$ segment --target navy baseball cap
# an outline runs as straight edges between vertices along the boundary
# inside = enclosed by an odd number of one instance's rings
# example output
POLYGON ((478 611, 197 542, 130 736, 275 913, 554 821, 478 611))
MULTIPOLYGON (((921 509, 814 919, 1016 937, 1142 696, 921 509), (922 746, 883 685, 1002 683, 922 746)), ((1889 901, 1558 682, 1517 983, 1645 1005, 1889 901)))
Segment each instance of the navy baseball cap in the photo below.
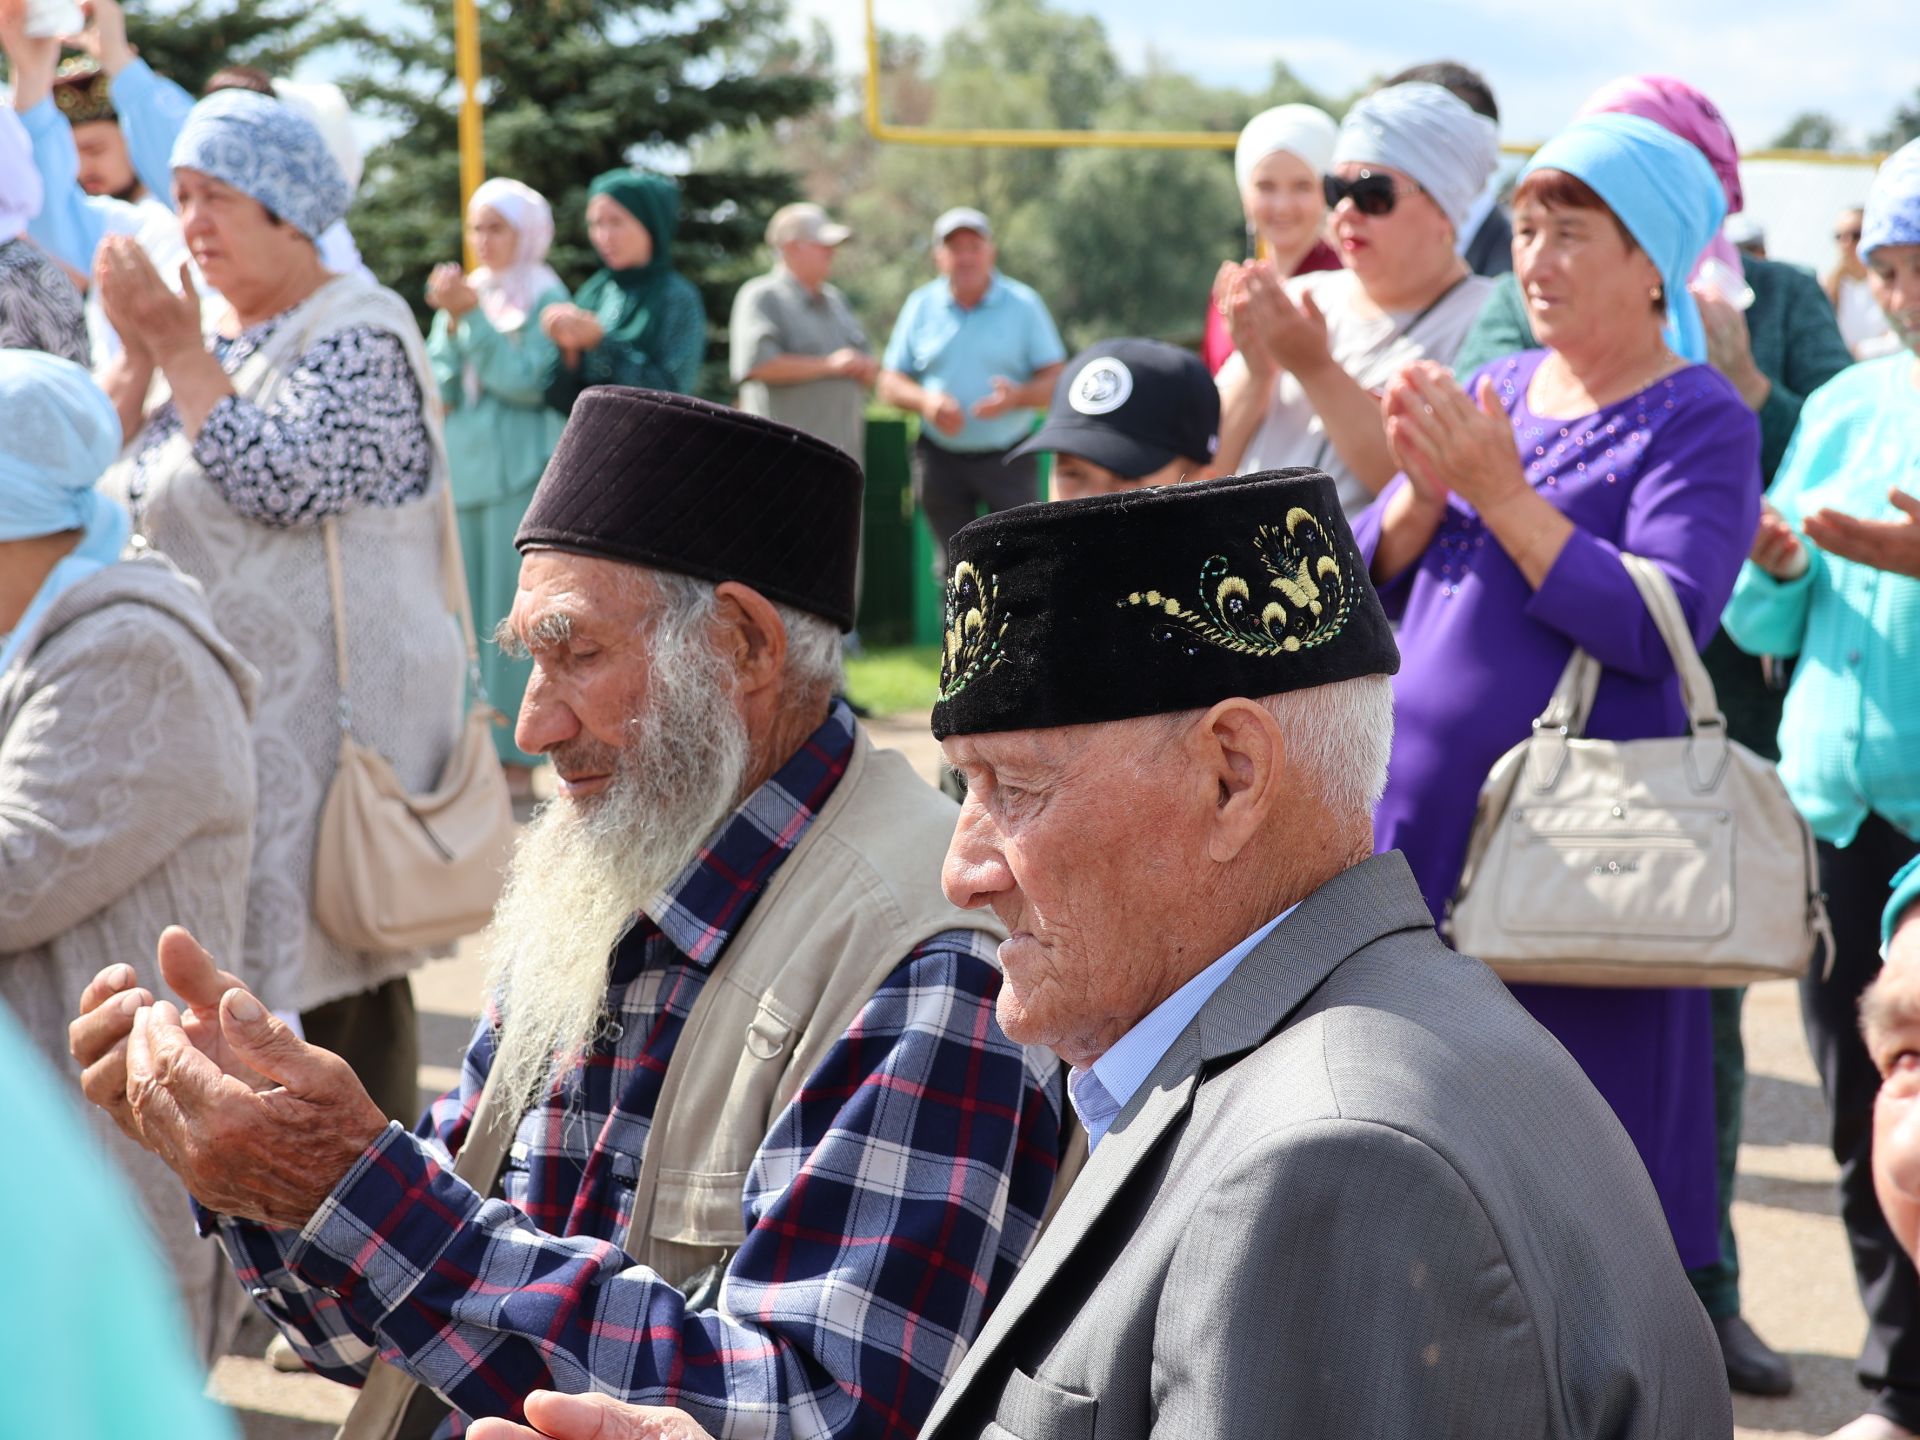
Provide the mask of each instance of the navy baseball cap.
POLYGON ((1205 463, 1217 449, 1220 406, 1214 383, 1200 359, 1185 349, 1152 339, 1122 338, 1101 342, 1074 356, 1060 375, 1043 428, 1009 454, 1008 459, 1043 451, 1066 453, 1084 458, 1127 479, 1141 478, 1180 458, 1205 463))

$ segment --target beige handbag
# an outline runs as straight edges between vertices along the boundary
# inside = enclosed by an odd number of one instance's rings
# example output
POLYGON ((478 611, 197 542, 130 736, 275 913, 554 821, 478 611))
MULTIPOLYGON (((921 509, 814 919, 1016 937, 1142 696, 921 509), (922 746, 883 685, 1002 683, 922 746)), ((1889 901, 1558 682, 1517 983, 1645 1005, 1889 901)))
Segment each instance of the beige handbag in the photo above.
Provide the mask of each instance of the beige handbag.
POLYGON ((1511 981, 1597 986, 1725 986, 1804 974, 1817 938, 1830 937, 1810 830, 1792 804, 1773 765, 1728 738, 1715 693, 1669 583, 1657 566, 1636 556, 1622 557, 1675 662, 1689 719, 1688 736, 1616 742, 1583 737, 1597 689, 1601 664, 1577 648, 1530 737, 1500 757, 1482 788, 1461 880, 1448 914, 1451 942, 1511 981))
POLYGON ((331 938, 350 950, 389 953, 442 946, 486 927, 500 893, 515 834, 511 800, 490 732, 499 719, 480 684, 476 640, 450 495, 443 485, 442 572, 446 601, 461 623, 472 695, 464 725, 435 790, 425 795, 409 795, 384 756, 352 736, 343 577, 336 520, 323 521, 333 622, 341 733, 338 768, 323 807, 315 857, 313 906, 316 921, 331 938))

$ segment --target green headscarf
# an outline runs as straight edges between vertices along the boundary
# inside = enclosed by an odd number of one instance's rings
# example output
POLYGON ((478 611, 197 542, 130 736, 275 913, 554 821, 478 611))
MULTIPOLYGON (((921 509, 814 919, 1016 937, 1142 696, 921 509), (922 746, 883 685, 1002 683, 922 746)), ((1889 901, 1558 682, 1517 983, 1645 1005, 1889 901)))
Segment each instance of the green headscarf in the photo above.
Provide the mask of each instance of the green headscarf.
POLYGON ((647 265, 619 270, 602 268, 585 282, 573 302, 598 317, 608 339, 633 344, 639 341, 665 288, 678 278, 672 263, 672 243, 679 219, 680 199, 677 185, 671 179, 628 167, 603 173, 590 183, 589 198, 605 195, 627 210, 650 233, 653 254, 647 265))

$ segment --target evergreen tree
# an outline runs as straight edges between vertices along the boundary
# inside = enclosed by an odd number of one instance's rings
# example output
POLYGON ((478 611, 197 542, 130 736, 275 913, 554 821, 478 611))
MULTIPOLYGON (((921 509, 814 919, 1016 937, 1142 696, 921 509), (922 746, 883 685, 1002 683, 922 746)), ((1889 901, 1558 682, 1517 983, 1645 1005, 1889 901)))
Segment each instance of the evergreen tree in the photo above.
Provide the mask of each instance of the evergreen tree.
MULTIPOLYGON (((554 209, 556 236, 550 262, 568 285, 578 286, 598 265, 585 236, 586 187, 595 175, 629 162, 677 171, 694 142, 735 127, 770 124, 813 108, 826 94, 816 58, 782 33, 783 0, 723 0, 694 20, 673 0, 479 0, 487 174, 520 179, 545 195, 554 209)), ((461 256, 461 234, 453 7, 444 0, 405 0, 403 24, 386 23, 378 33, 353 21, 336 22, 330 36, 352 42, 369 65, 345 84, 358 103, 399 123, 395 136, 371 153, 352 217, 356 239, 373 273, 418 306, 432 265, 461 256)), ((714 331, 723 331, 733 292, 756 267, 756 249, 769 214, 797 194, 792 176, 782 170, 705 167, 683 176, 683 219, 675 242, 675 264, 702 289, 714 331)), ((703 389, 731 393, 723 373, 710 363, 703 389)))
POLYGON ((228 64, 252 64, 275 76, 285 76, 312 44, 312 8, 292 0, 190 0, 184 4, 158 0, 126 0, 128 35, 141 56, 157 74, 173 80, 197 98, 211 75, 228 64))

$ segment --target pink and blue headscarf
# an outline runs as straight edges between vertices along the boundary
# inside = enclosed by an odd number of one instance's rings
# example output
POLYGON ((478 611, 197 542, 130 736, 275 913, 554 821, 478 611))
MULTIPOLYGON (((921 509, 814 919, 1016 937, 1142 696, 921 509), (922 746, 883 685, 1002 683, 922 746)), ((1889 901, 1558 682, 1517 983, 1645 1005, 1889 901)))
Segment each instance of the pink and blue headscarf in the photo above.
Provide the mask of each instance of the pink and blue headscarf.
POLYGON ((41 617, 67 588, 118 559, 131 531, 126 509, 94 487, 116 457, 122 441, 120 421, 115 407, 82 366, 40 351, 0 349, 0 484, 0 541, 31 539, 82 531, 80 544, 54 567, 10 633, 0 643, 0 674, 5 672, 41 617))
MULTIPOLYGON (((1698 148, 1711 166, 1726 195, 1728 216, 1742 212, 1744 201, 1737 144, 1725 117, 1705 94, 1680 79, 1660 75, 1630 75, 1617 78, 1596 90, 1579 109, 1575 118, 1604 113, 1633 114, 1649 119, 1698 148)), ((1695 270, 1708 259, 1719 259, 1737 275, 1744 266, 1738 251, 1718 230, 1701 253, 1695 270)))
POLYGON ((1702 151, 1654 121, 1635 115, 1608 113, 1577 120, 1539 149, 1522 172, 1522 178, 1544 168, 1578 177, 1601 198, 1655 265, 1662 279, 1667 313, 1666 341, 1676 353, 1696 364, 1707 358, 1704 325, 1687 283, 1706 241, 1718 233, 1726 212, 1726 195, 1702 151))
POLYGON ((1863 260, 1869 259, 1873 251, 1881 246, 1920 244, 1920 140, 1915 140, 1896 151, 1883 163, 1872 181, 1865 206, 1858 252, 1863 260))

